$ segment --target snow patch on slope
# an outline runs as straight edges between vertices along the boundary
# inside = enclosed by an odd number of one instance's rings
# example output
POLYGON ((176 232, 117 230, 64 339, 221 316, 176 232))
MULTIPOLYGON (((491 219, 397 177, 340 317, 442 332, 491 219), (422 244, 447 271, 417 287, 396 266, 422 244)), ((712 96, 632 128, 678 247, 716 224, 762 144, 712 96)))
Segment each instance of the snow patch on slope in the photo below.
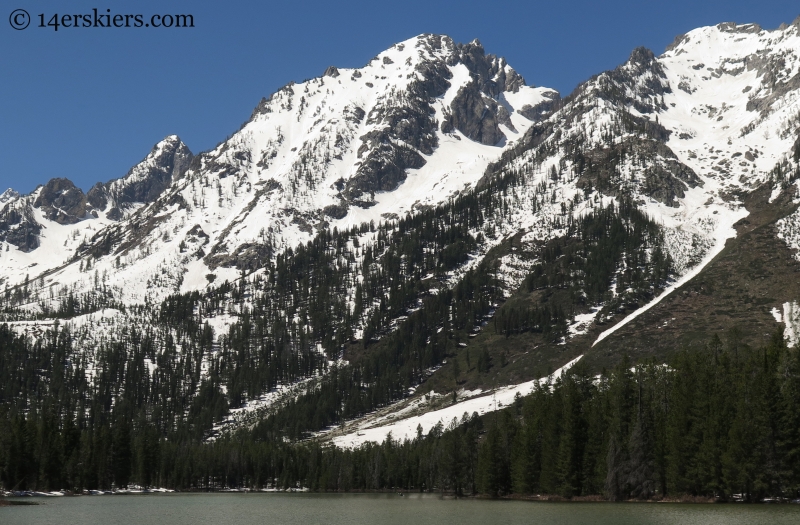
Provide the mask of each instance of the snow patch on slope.
MULTIPOLYGON (((417 434, 417 428, 421 427, 423 434, 428 432, 439 423, 446 427, 454 419, 458 421, 464 413, 469 414, 476 413, 480 415, 502 409, 512 404, 517 395, 529 395, 537 384, 552 382, 559 378, 583 357, 579 356, 564 365, 548 377, 519 384, 499 388, 485 393, 481 390, 460 393, 464 396, 473 396, 466 400, 447 407, 420 415, 406 418, 384 425, 386 418, 375 420, 369 418, 356 422, 355 430, 332 439, 333 444, 343 448, 355 448, 367 442, 381 443, 389 434, 396 440, 414 439, 417 434)), ((393 412, 393 415, 402 416, 411 411, 412 406, 402 411, 393 412)), ((422 407, 426 404, 418 399, 413 408, 422 407)))
POLYGON ((13 188, 9 188, 3 192, 0 196, 0 205, 3 205, 7 203, 20 197, 19 193, 12 189, 13 188))
POLYGON ((724 248, 727 239, 736 237, 736 231, 732 225, 749 214, 744 208, 730 207, 720 219, 721 226, 713 230, 715 241, 713 247, 706 254, 702 261, 669 286, 657 297, 649 303, 630 314, 621 321, 609 329, 601 333, 592 346, 598 343, 659 303, 666 297, 699 274, 724 248))
POLYGON ((797 301, 783 303, 783 318, 785 325, 784 337, 786 338, 789 346, 796 346, 800 340, 800 306, 797 301))
POLYGON ((795 212, 776 222, 777 236, 786 243, 789 249, 793 251, 793 255, 796 260, 800 261, 800 208, 795 212))

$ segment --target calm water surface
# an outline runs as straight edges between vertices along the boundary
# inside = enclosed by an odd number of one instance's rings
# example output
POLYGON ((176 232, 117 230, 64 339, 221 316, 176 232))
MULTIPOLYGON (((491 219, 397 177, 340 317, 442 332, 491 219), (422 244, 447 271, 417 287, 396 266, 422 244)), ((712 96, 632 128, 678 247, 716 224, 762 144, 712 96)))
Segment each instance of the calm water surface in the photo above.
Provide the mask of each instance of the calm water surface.
POLYGON ((367 525, 413 524, 418 525, 507 525, 526 524, 549 525, 617 525, 650 524, 711 525, 800 524, 800 505, 759 505, 560 503, 472 500, 441 500, 437 496, 373 494, 326 495, 322 494, 162 494, 158 495, 94 496, 27 499, 39 501, 43 505, 0 507, 0 524, 75 525, 156 524, 195 525, 210 524, 237 525, 263 524, 288 525, 338 524, 367 525))

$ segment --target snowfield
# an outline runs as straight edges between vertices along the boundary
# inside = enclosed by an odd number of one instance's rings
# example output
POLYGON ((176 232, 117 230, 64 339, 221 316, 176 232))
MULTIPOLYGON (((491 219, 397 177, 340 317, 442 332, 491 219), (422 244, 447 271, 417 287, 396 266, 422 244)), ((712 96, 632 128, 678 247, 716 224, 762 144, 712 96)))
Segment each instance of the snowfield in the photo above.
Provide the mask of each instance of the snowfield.
POLYGON ((442 396, 432 393, 422 398, 417 398, 409 403, 403 402, 405 408, 398 410, 389 410, 390 414, 379 417, 369 416, 361 420, 346 425, 345 430, 346 434, 333 437, 330 441, 339 447, 348 448, 357 447, 367 442, 382 443, 391 433, 392 439, 400 441, 414 439, 417 435, 419 427, 424 435, 439 423, 446 429, 454 419, 459 422, 464 414, 470 415, 475 412, 481 415, 505 408, 513 403, 517 395, 524 396, 530 394, 537 384, 554 382, 583 357, 579 356, 558 369, 547 377, 515 385, 511 385, 486 392, 480 390, 459 392, 458 397, 467 399, 443 408, 404 418, 404 415, 417 410, 424 411, 431 400, 442 396))

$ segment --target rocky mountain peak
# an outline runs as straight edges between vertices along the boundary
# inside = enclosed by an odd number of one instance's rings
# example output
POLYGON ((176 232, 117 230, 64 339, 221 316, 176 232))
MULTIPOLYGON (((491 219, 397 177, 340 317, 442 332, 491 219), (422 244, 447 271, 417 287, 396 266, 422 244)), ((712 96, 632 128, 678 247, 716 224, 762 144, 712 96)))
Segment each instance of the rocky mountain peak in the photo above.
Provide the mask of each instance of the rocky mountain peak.
POLYGON ((517 92, 521 86, 526 85, 524 78, 509 66, 505 59, 491 54, 487 55, 479 40, 475 39, 468 44, 457 44, 456 60, 468 67, 471 75, 476 81, 480 90, 495 97, 506 91, 511 92, 517 92))
MULTIPOLYGON (((479 41, 459 45, 446 35, 424 34, 393 45, 358 69, 329 67, 321 76, 298 83, 291 82, 259 102, 248 121, 235 134, 211 150, 194 156, 177 136, 166 137, 123 178, 93 186, 86 196, 88 213, 97 212, 98 222, 86 225, 84 240, 78 238, 68 257, 93 258, 92 265, 116 274, 126 301, 137 302, 152 292, 161 296, 169 288, 199 289, 208 285, 207 275, 228 280, 234 271, 258 269, 272 256, 309 239, 328 228, 345 228, 364 222, 378 223, 435 206, 474 187, 490 164, 557 106, 558 93, 545 88, 532 88, 500 57, 487 53, 479 41), (196 225, 204 236, 189 231, 196 225)), ((65 267, 59 274, 63 282, 80 282, 81 273, 65 267)))
POLYGON ((193 154, 177 135, 171 135, 154 145, 149 154, 123 177, 104 184, 99 182, 89 192, 87 196, 91 205, 99 210, 106 210, 107 217, 113 220, 118 220, 124 216, 125 210, 135 203, 147 204, 154 201, 175 181, 181 178, 188 168, 193 158, 193 154))
POLYGON ((645 47, 641 46, 633 49, 627 63, 643 70, 647 68, 651 67, 656 58, 653 52, 645 47))
POLYGON ((587 89, 609 103, 622 107, 632 108, 642 114, 648 114, 663 109, 662 96, 673 91, 661 64, 650 49, 642 47, 635 48, 627 61, 614 69, 597 75, 577 88, 573 94, 573 98, 587 89))
MULTIPOLYGON (((130 387, 153 394, 140 402, 144 429, 170 429, 184 421, 194 426, 192 442, 258 426, 258 435, 301 440, 315 433, 362 441, 393 435, 384 424, 420 428, 401 419, 410 414, 435 425, 428 409, 459 416, 466 405, 500 408, 557 365, 562 372, 581 359, 588 375, 614 366, 630 351, 639 362, 665 362, 681 346, 702 351, 706 335, 729 333, 737 353, 784 324, 793 346, 800 337, 799 284, 800 215, 796 192, 800 179, 800 63, 796 30, 722 24, 689 32, 662 56, 638 47, 621 66, 594 76, 563 101, 555 91, 530 87, 503 59, 487 53, 478 40, 459 45, 443 35, 420 35, 383 51, 361 69, 329 67, 321 77, 288 85, 260 103, 248 123, 217 147, 194 157, 176 135, 167 137, 121 179, 95 185, 87 197, 67 179, 57 179, 0 207, 0 285, 9 285, 2 312, 32 352, 13 352, 19 370, 51 340, 58 359, 41 360, 48 375, 63 362, 71 399, 85 398, 97 407, 119 407, 130 387), (436 392, 452 391, 454 404, 429 403, 436 392), (487 391, 512 381, 501 404, 487 391), (57 321, 68 325, 69 340, 50 331, 57 321), (307 408, 324 407, 308 418, 307 408)), ((47 380, 35 396, 17 397, 21 413, 52 394, 47 380)), ((651 367, 660 382, 669 368, 651 367)))
MULTIPOLYGON (((716 28, 722 32, 735 33, 759 33, 763 30, 760 25, 756 24, 743 24, 739 25, 734 22, 724 22, 717 25, 716 28)), ((779 29, 786 28, 785 27, 779 29)))
POLYGON ((75 186, 73 182, 65 178, 53 178, 41 188, 33 204, 34 208, 40 208, 45 218, 60 224, 74 224, 87 217, 87 201, 86 196, 82 190, 75 186))
POLYGON ((0 205, 4 205, 6 203, 19 198, 20 194, 11 188, 6 189, 0 196, 0 205))

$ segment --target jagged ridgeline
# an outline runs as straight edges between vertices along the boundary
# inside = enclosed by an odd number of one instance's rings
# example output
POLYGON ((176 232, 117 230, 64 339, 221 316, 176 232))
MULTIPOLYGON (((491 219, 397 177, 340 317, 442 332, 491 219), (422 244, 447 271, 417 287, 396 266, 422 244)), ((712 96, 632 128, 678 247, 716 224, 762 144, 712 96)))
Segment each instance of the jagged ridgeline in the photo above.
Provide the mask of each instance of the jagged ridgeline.
MULTIPOLYGON (((459 344, 496 309, 494 329, 506 333, 530 330, 553 342, 565 337, 567 316, 605 302, 613 279, 628 292, 617 296, 617 301, 645 300, 659 291, 670 274, 669 258, 663 255, 659 228, 626 199, 595 210, 576 220, 566 214, 556 226, 567 232, 538 249, 539 262, 507 303, 496 266, 503 247, 450 286, 445 285, 451 271, 462 266, 481 241, 470 233, 483 227, 487 217, 504 214, 504 194, 524 180, 515 176, 495 180, 481 191, 468 194, 440 207, 392 223, 323 232, 306 245, 284 252, 261 273, 220 285, 209 292, 174 295, 164 300, 151 320, 144 310, 130 312, 145 328, 123 325, 98 347, 91 384, 83 371, 88 359, 78 351, 76 337, 56 326, 34 342, 4 333, 10 344, 2 346, 4 403, 10 414, 49 414, 89 436, 117 420, 133 421, 133 432, 152 427, 172 441, 201 440, 228 411, 268 390, 308 377, 316 377, 316 387, 276 408, 254 431, 261 440, 296 439, 402 398, 448 356, 462 349, 459 344), (216 340, 207 319, 227 314, 232 305, 244 305, 228 330, 216 340), (374 242, 359 246, 358 236, 374 232, 374 242), (345 356, 349 364, 335 362, 345 356)), ((85 313, 98 305, 91 302, 73 307, 85 313)))
MULTIPOLYGON (((680 349, 705 350, 712 335, 740 327, 731 359, 753 372, 746 377, 725 371, 740 393, 765 385, 796 356, 778 337, 769 344, 769 370, 754 381, 758 350, 781 323, 791 347, 798 338, 797 192, 799 119, 787 64, 796 64, 800 23, 770 32, 750 25, 702 28, 680 38, 660 57, 640 47, 618 68, 596 75, 563 99, 551 89, 530 87, 500 58, 485 54, 478 41, 463 45, 438 35, 422 35, 383 52, 362 69, 329 69, 319 78, 287 86, 261 102, 242 128, 213 150, 193 155, 177 137, 168 137, 125 177, 84 193, 65 179, 54 179, 26 197, 7 191, 0 199, 1 284, 0 381, 0 475, 6 488, 103 488, 138 483, 180 487, 305 484, 314 488, 387 488, 399 478, 377 475, 366 481, 370 457, 393 463, 393 453, 434 470, 403 477, 402 486, 495 494, 537 491, 644 498, 653 493, 653 471, 671 478, 654 493, 677 490, 706 495, 714 483, 730 492, 745 477, 687 482, 691 454, 650 461, 641 443, 665 443, 663 406, 687 395, 672 378, 695 365, 675 358, 680 349), (533 401, 519 401, 497 418, 466 416, 446 432, 424 418, 489 398, 489 389, 520 388, 578 362, 583 366, 553 388, 539 388, 533 401), (360 429, 384 431, 408 415, 427 425, 412 441, 346 451, 319 443, 364 443, 360 429), (635 391, 629 369, 642 360, 653 360, 638 378, 635 391), (727 42, 721 59, 704 51, 719 41, 727 42)), ((719 439, 714 454, 740 454, 719 439)), ((753 494, 786 492, 770 487, 740 489, 753 494)), ((757 403, 740 408, 745 422, 757 403)), ((675 436, 687 429, 675 419, 675 436)))

